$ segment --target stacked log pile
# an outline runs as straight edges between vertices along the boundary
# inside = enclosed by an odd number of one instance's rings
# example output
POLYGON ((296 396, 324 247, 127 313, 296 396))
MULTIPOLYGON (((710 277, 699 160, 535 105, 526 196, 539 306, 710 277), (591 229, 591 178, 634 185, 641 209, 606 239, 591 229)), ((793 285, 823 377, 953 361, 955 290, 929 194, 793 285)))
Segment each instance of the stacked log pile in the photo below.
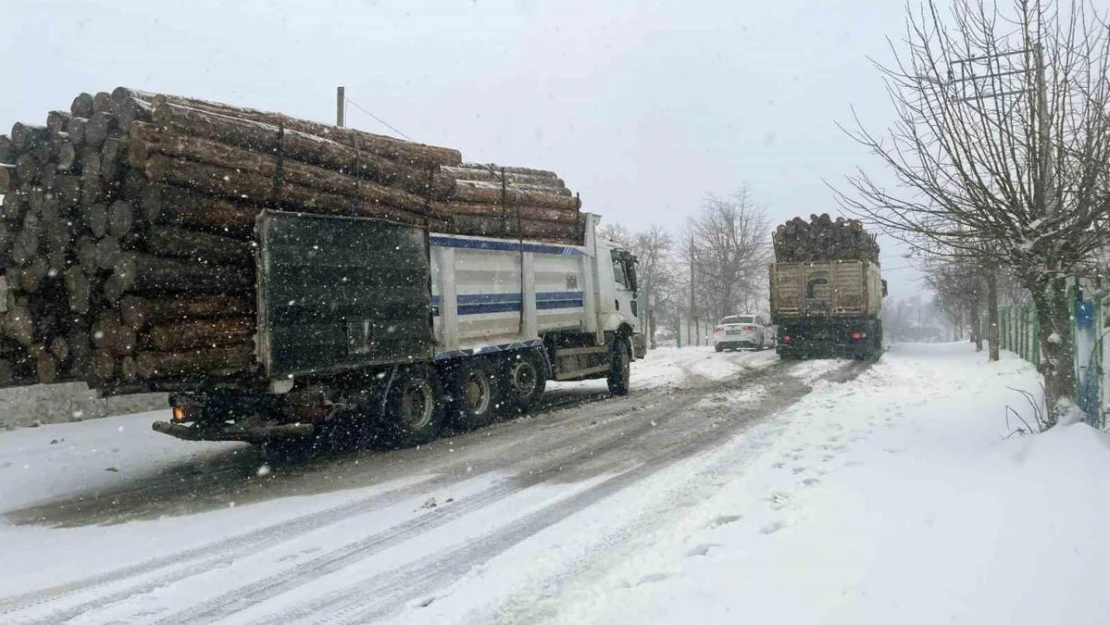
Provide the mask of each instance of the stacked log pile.
POLYGON ((858 220, 832 219, 828 214, 812 215, 808 222, 800 218, 795 218, 777 227, 773 236, 773 243, 776 262, 810 262, 834 260, 868 260, 878 263, 879 248, 874 235, 869 235, 858 220))
POLYGON ((373 217, 450 234, 510 237, 581 245, 584 235, 579 201, 552 171, 464 163, 458 151, 218 103, 118 88, 114 92, 77 95, 68 111, 51 111, 43 127, 15 123, 10 136, 0 136, 0 266, 6 284, 0 304, 0 385, 78 380, 111 392, 170 390, 199 379, 232 381, 255 374, 255 218, 265 208, 320 214, 373 217))

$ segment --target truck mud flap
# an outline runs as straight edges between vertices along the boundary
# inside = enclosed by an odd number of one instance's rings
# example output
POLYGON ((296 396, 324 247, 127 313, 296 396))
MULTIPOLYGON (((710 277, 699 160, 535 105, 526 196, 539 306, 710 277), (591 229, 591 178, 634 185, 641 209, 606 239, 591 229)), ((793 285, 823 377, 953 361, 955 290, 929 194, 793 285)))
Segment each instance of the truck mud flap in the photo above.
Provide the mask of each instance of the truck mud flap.
POLYGON ((232 441, 252 443, 260 443, 272 440, 302 438, 312 436, 315 428, 309 424, 291 424, 245 427, 227 425, 219 427, 199 427, 163 421, 156 421, 151 425, 154 431, 190 441, 232 441))

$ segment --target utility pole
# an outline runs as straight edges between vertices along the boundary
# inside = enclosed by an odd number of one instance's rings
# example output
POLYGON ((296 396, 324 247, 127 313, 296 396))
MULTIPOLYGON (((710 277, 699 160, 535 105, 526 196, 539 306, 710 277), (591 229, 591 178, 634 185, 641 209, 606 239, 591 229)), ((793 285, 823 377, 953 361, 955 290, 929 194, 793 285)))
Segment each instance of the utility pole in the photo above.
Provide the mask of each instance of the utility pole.
POLYGON ((693 345, 697 345, 699 330, 696 314, 695 297, 695 248, 693 235, 691 234, 689 240, 690 278, 690 316, 691 320, 694 324, 694 335, 692 341, 687 341, 693 345))
POLYGON ((336 125, 339 127, 344 127, 345 123, 345 87, 340 85, 337 89, 337 104, 336 125))

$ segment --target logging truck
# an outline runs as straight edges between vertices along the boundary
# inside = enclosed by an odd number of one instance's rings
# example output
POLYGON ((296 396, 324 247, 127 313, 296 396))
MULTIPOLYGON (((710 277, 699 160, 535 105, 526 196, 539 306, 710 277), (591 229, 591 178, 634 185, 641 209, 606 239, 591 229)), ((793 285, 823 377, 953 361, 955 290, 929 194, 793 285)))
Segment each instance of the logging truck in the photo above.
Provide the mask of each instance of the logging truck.
POLYGON ((548 381, 606 378, 613 394, 628 393, 631 361, 644 356, 645 340, 639 329, 635 257, 597 238, 598 216, 582 213, 583 245, 433 233, 423 228, 370 218, 325 216, 267 210, 258 215, 255 229, 257 334, 254 355, 260 373, 253 380, 221 385, 208 378, 171 394, 172 420, 153 423, 155 431, 190 440, 233 440, 277 446, 333 433, 346 438, 383 437, 396 446, 416 445, 436 438, 444 427, 465 430, 485 425, 502 414, 526 412, 537 406, 548 381))
POLYGON ((867 234, 858 221, 838 219, 834 221, 827 215, 813 216, 808 224, 800 219, 791 220, 777 229, 773 239, 776 262, 770 265, 770 303, 772 322, 777 326, 776 349, 782 359, 793 359, 827 356, 873 359, 881 356, 883 343, 881 308, 887 289, 878 260, 879 249, 874 237, 867 234))

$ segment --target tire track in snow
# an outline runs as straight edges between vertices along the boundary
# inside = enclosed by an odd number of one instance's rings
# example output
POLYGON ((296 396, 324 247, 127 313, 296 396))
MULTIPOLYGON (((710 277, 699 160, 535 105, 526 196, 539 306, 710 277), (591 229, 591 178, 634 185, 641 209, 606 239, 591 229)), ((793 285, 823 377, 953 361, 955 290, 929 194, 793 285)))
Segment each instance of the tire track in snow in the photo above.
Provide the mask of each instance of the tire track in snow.
MULTIPOLYGON (((580 511, 693 455, 727 443, 720 431, 708 430, 678 445, 664 446, 661 453, 629 470, 584 491, 529 514, 480 538, 450 550, 426 557, 386 573, 382 573, 265 617, 251 621, 248 625, 274 625, 300 621, 344 625, 362 625, 396 613, 405 603, 432 594, 458 580, 475 566, 499 555, 526 539, 580 511)), ((733 424, 729 434, 742 430, 800 400, 812 390, 810 386, 798 380, 783 379, 776 382, 782 387, 795 387, 790 398, 772 397, 770 409, 744 411, 751 413, 743 420, 733 424)), ((846 382, 856 378, 870 367, 871 363, 850 363, 821 378, 833 382, 846 382)), ((718 474, 726 472, 747 461, 743 456, 732 455, 711 466, 707 473, 718 474)), ((520 622, 538 622, 523 618, 520 622)))

